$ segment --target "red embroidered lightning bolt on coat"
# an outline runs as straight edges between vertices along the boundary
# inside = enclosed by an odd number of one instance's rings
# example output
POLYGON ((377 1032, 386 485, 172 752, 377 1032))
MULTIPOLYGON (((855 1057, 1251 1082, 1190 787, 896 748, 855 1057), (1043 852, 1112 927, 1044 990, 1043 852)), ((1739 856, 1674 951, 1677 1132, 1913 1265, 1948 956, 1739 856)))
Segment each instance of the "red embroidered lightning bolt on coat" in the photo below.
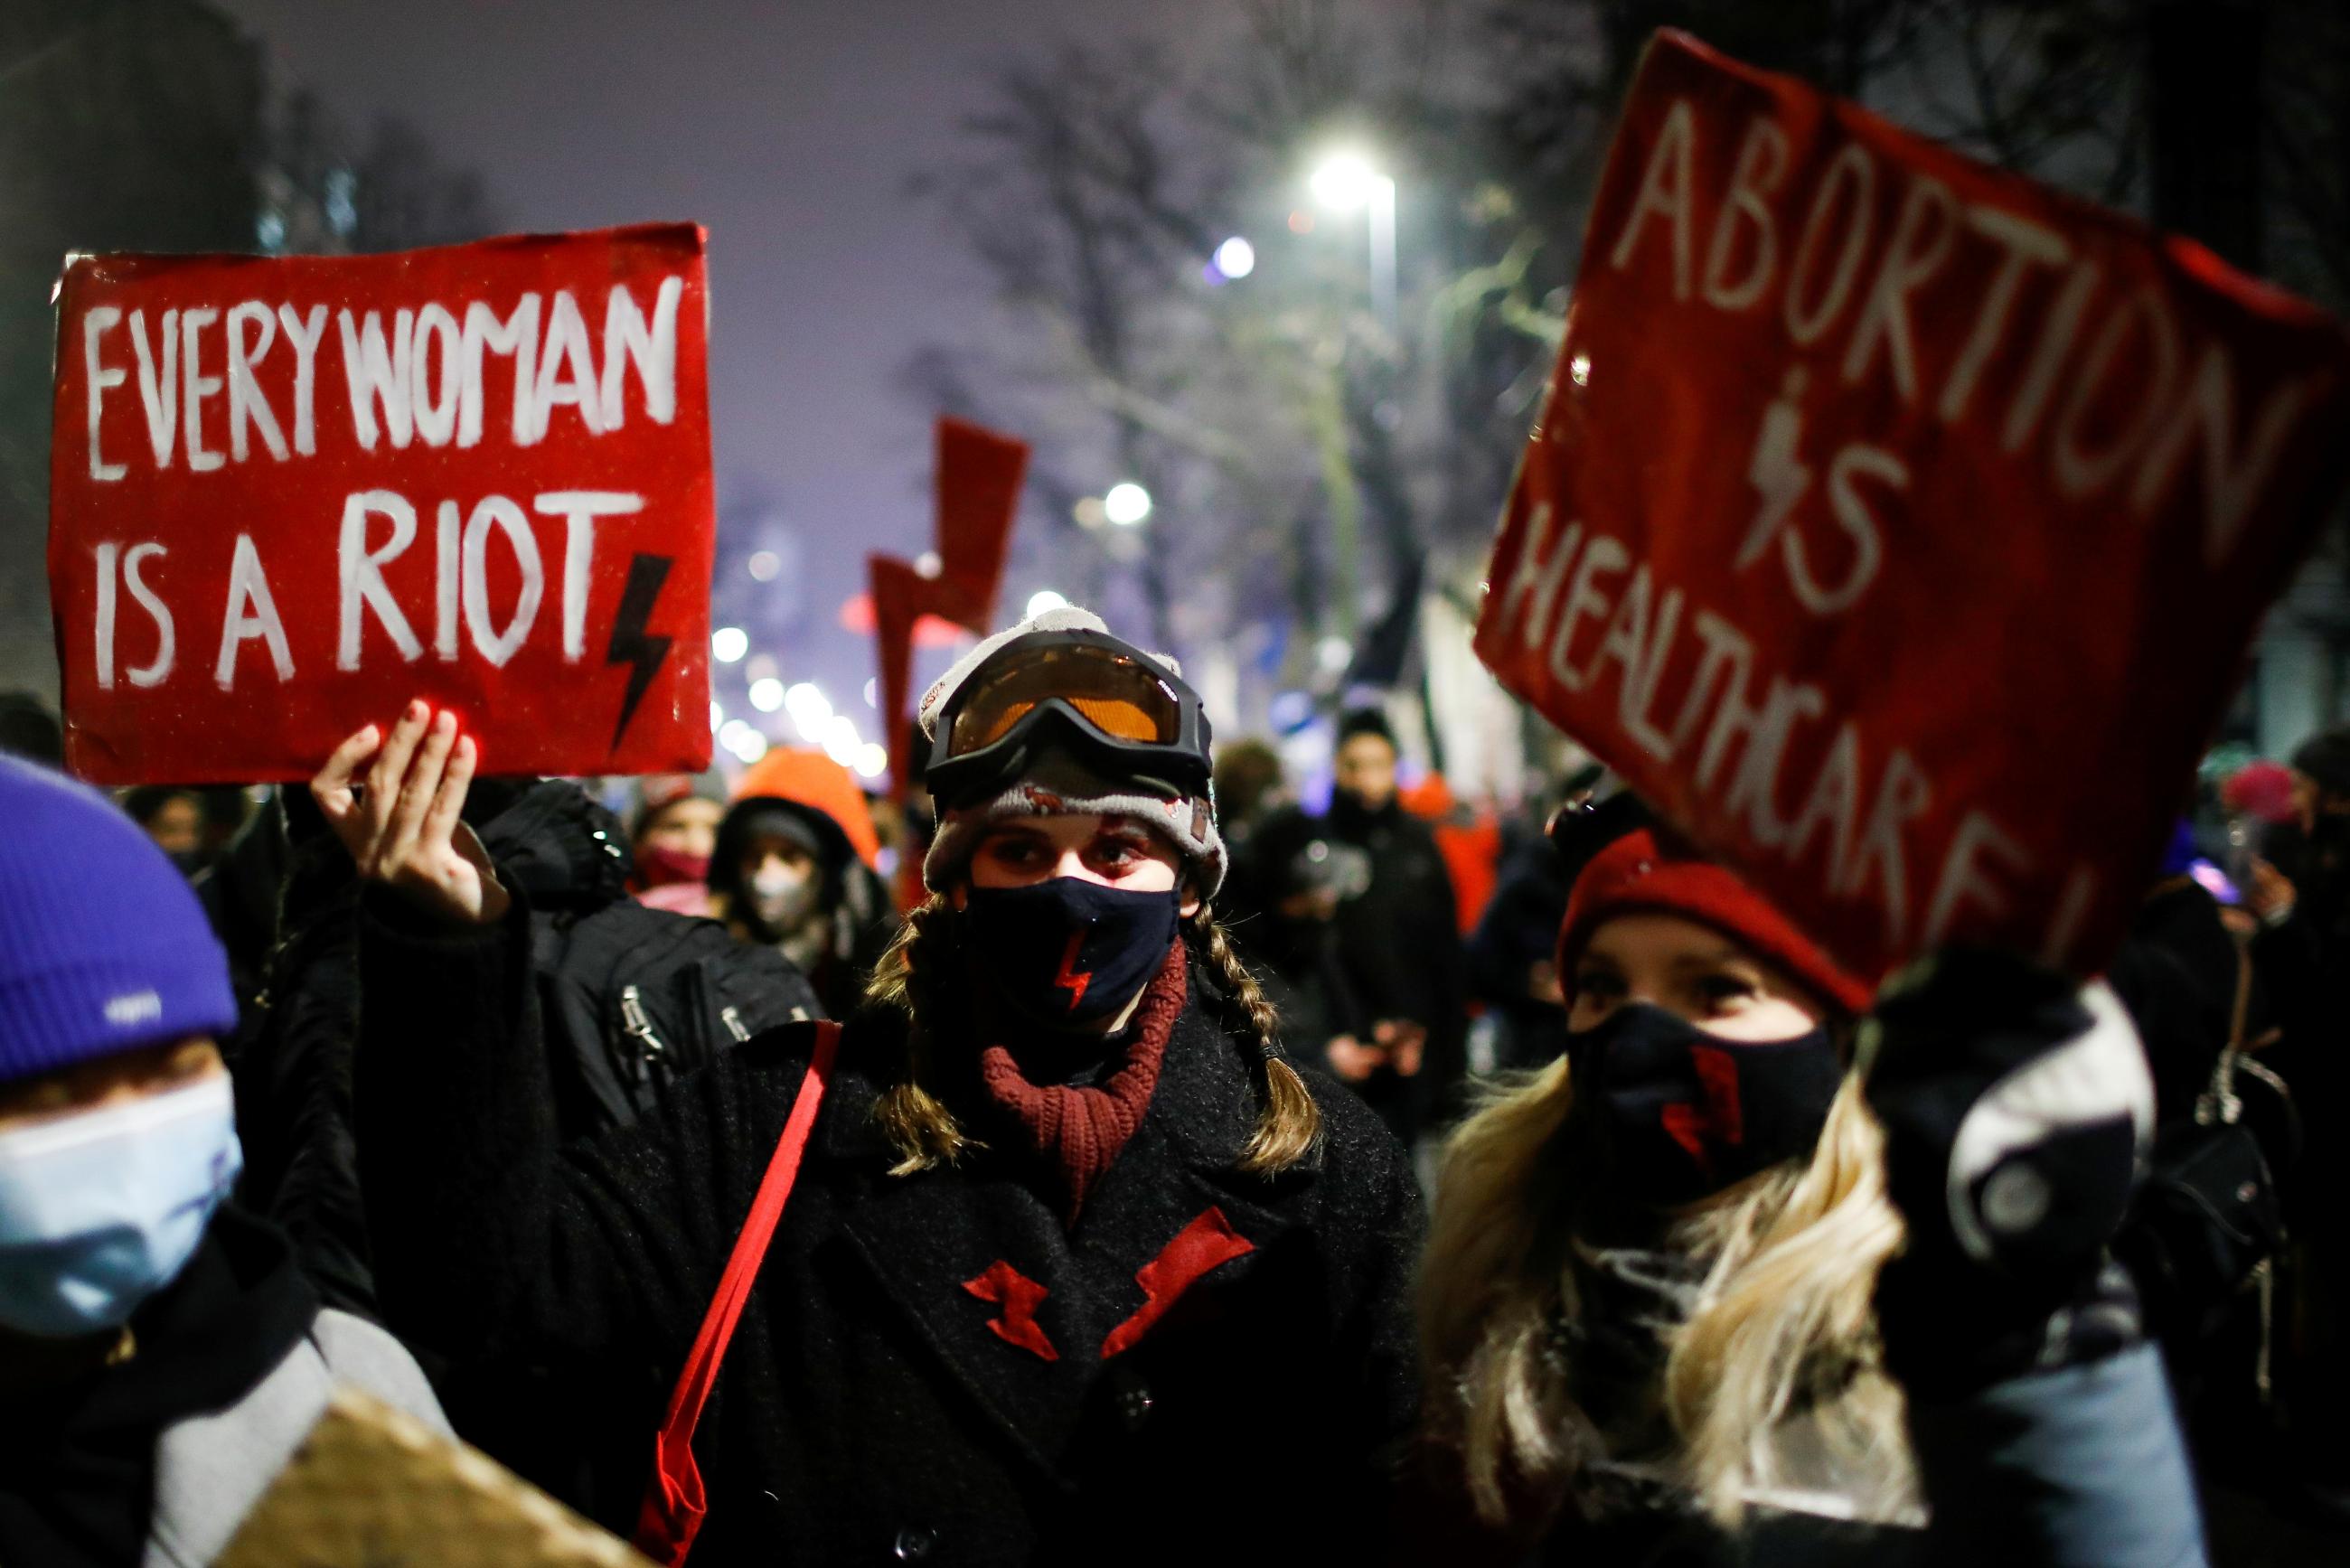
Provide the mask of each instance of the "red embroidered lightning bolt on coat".
MULTIPOLYGON (((1071 1226, 1029 1149, 988 1149, 954 1168, 900 1178, 871 1113, 901 1025, 870 1013, 851 1020, 806 1159, 694 1442, 711 1501, 693 1564, 1297 1563, 1372 1559, 1392 1459, 1412 1429, 1416 1386, 1407 1296, 1421 1213, 1401 1150, 1361 1104, 1309 1073, 1328 1135, 1315 1158, 1272 1180, 1236 1168, 1255 1116, 1251 1041, 1226 1034, 1201 996, 1198 964, 1147 1111, 1071 1226)), ((447 1355, 528 1358, 586 1379, 646 1363, 673 1371, 692 1338, 806 1068, 813 1029, 796 1025, 762 1035, 686 1081, 638 1126, 579 1147, 556 1147, 533 989, 515 927, 426 938, 363 914, 359 1142, 383 1299, 396 1327, 447 1355)), ((642 1407, 649 1462, 660 1390, 615 1379, 612 1399, 642 1407)))

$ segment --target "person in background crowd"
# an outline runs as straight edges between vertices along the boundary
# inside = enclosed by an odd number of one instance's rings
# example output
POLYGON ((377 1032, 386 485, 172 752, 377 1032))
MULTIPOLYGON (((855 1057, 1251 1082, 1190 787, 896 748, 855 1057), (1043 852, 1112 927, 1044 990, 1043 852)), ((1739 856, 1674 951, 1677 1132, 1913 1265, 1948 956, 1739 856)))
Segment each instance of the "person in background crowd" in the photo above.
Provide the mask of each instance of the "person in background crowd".
POLYGON ((558 1146, 519 919, 525 901, 452 836, 472 766, 471 742, 413 720, 347 742, 313 786, 375 883, 366 898, 360 1150, 393 1320, 436 1345, 564 1359, 641 1419, 650 1454, 660 1392, 610 1386, 597 1369, 649 1359, 674 1371, 705 1312, 812 1059, 831 1064, 802 1162, 693 1442, 709 1499, 694 1565, 904 1562, 1356 1561, 1374 1545, 1381 1460, 1413 1418, 1405 1285, 1419 1207, 1399 1148, 1350 1096, 1309 1089, 1278 1054, 1275 1021, 1209 912, 1226 859, 1209 796, 1207 725, 1174 668, 1112 639, 1089 613, 1063 608, 985 640, 924 698, 931 785, 945 810, 923 874, 931 888, 828 1058, 813 1027, 765 1035, 682 1085, 662 1115, 585 1147, 558 1146))
POLYGON ((1472 805, 1457 799, 1442 774, 1431 771, 1412 785, 1397 789, 1397 799, 1406 812, 1427 824, 1445 867, 1454 895, 1458 936, 1465 940, 1482 917, 1497 886, 1503 844, 1501 822, 1490 805, 1472 805))
POLYGON ((243 1019, 234 1042, 224 1040, 234 1064, 236 1052, 261 1026, 262 1000, 277 931, 287 866, 283 791, 273 791, 265 804, 252 812, 224 846, 192 880, 197 898, 225 950, 243 1019))
POLYGON ((208 867, 221 857, 254 815, 255 793, 246 786, 232 784, 205 785, 195 792, 201 803, 203 817, 199 850, 202 866, 208 867))
POLYGON ((718 829, 726 809, 714 780, 682 774, 661 774, 639 781, 638 804, 629 832, 632 863, 629 890, 642 902, 677 913, 701 916, 709 914, 706 881, 718 829))
POLYGON ((2293 1240, 2295 1290, 2288 1375, 2297 1392, 2293 1416, 2293 1449, 2309 1479, 2308 1500, 2337 1529, 2350 1521, 2350 1211, 2340 1199, 2350 1188, 2350 1140, 2328 1135, 2327 1119, 2350 1100, 2350 1027, 2343 1012, 2344 977, 2350 974, 2350 725, 2320 732, 2299 746, 2290 758, 2294 820, 2263 848, 2290 857, 2292 876, 2266 853, 2256 865, 2248 900, 2264 922, 2251 950, 2282 1036, 2268 1054, 2310 1118, 2312 1130, 2286 1211, 2293 1240))
POLYGON ((1257 825, 1293 804, 1282 759, 1270 742, 1246 736, 1219 745, 1215 757, 1213 784, 1221 818, 1236 857, 1244 853, 1248 837, 1257 825))
POLYGON ((2112 998, 1986 955, 1952 955, 1878 1007, 1868 1089, 1850 1061, 1869 994, 1738 877, 1693 854, 1622 796, 1578 821, 1586 839, 1557 949, 1572 1031, 1566 1056, 1497 1095, 1448 1146, 1420 1288, 1431 1475, 1510 1547, 1562 1563, 1900 1564, 1913 1562, 2172 1567, 2201 1563, 2199 1520, 2157 1355, 2137 1341, 2128 1279, 2104 1258, 2151 1124, 2151 1092, 2136 1037, 2112 998), (1991 1086, 2033 1063, 2055 1080, 2010 1105, 1991 1086))
POLYGON ((0 692, 0 753, 54 769, 63 768, 63 731, 57 715, 40 699, 26 691, 0 692))
POLYGON ((1555 938, 1567 904, 1567 870, 1537 816, 1505 855, 1495 891, 1466 945, 1467 971, 1473 994, 1492 1009, 1500 1026, 1495 1065, 1505 1070, 1539 1068, 1559 1058, 1565 1046, 1565 1011, 1563 989, 1555 965, 1555 938))
POLYGON ((2256 1042, 2267 1032, 2269 1010, 2260 984, 2246 971, 2242 943, 2226 924, 2218 899, 2189 873, 2200 857, 2189 825, 2181 820, 2133 919, 2127 939, 2106 975, 2137 1023, 2147 1051, 2157 1089, 2158 1120, 2167 1125, 2192 1117, 2198 1097, 2204 1093, 2230 1034, 2241 981, 2246 989, 2246 1039, 2256 1042))
POLYGON ((1333 798, 1322 826, 1333 842, 1353 846, 1367 854, 1371 872, 1366 888, 1339 906, 1336 925, 1346 969, 1389 1051, 1417 1053, 1421 1062, 1407 1126, 1416 1130, 1450 1116, 1451 1095, 1465 1073, 1466 978, 1453 888, 1429 826, 1403 810, 1397 798, 1398 746, 1382 715, 1367 710, 1348 714, 1339 724, 1333 798))
POLYGON ((1391 1023, 1384 1036, 1357 992, 1340 955, 1334 919, 1346 899, 1359 896, 1371 877, 1367 853, 1354 846, 1332 840, 1315 819, 1295 807, 1276 812, 1261 824, 1251 840, 1249 882, 1263 902, 1261 911, 1235 938, 1262 968, 1266 993, 1281 1018, 1284 1035, 1310 1061, 1347 1083, 1402 1138, 1413 1127, 1413 1080, 1422 1066, 1417 1041, 1398 1038, 1391 1023))
MULTIPOLYGON (((2230 819, 2241 819, 2264 827, 2293 821, 2299 814, 2293 775, 2290 767, 2264 759, 2257 759, 2238 769, 2222 784, 2220 796, 2222 808, 2230 819)), ((2230 875, 2236 875, 2239 868, 2230 867, 2230 875)))
POLYGON ((320 1413, 334 1385, 355 1386, 446 1430, 424 1376, 396 1340, 363 1320, 321 1307, 283 1235, 226 1201, 242 1163, 228 1075, 214 1040, 237 1022, 224 959, 187 886, 161 853, 101 797, 42 769, 0 757, 0 812, 14 830, 0 839, 0 1563, 50 1568, 196 1568, 214 1561, 320 1413))
POLYGON ((139 785, 124 791, 120 798, 121 808, 186 876, 192 877, 204 866, 205 811, 203 797, 194 789, 173 785, 139 785))
POLYGON ((1252 737, 1242 737, 1218 746, 1212 776, 1221 815, 1233 827, 1244 823, 1253 826, 1290 802, 1285 772, 1279 754, 1269 742, 1252 737))
POLYGON ((709 877, 710 912, 743 942, 773 948, 813 983, 828 1016, 846 1017, 898 927, 895 912, 873 864, 879 844, 865 799, 847 769, 813 749, 775 748, 744 774, 714 837, 709 877))
POLYGON ((2227 844, 2224 871, 2239 891, 2239 902, 2223 913, 2231 929, 2245 936, 2256 935, 2262 927, 2256 909, 2290 901, 2290 886, 2300 867, 2301 832, 2293 772, 2283 764, 2260 758, 2242 766, 2222 783, 2219 802, 2225 817, 2227 844))
POLYGON ((2205 1473, 2266 1486, 2274 1468, 2276 1428, 2262 1387, 2282 1323, 2272 1318, 2275 1294, 2251 1282, 2255 1269, 2281 1264, 2272 1216, 2296 1184, 2301 1139, 2290 1096, 2263 1061, 2228 1051, 2261 1052, 2275 1039, 2268 1002, 2241 937, 2197 871, 2209 872, 2183 820, 2104 976, 2128 1013, 2143 1044, 2154 1084, 2157 1135, 2147 1186, 2116 1248, 2139 1287, 2147 1333, 2162 1345, 2176 1395, 2205 1473), (2241 1128, 2215 1127, 2223 1101, 2240 1108, 2241 1128))
MULTIPOLYGON (((620 822, 572 781, 483 780, 471 790, 462 836, 526 907, 526 977, 538 1019, 546 1113, 564 1138, 588 1137, 657 1113, 683 1077, 764 1028, 821 1012, 815 992, 776 951, 737 943, 716 923, 649 908, 629 897, 620 822)), ((328 1302, 371 1315, 382 1311, 352 1111, 358 1022, 375 999, 361 992, 359 970, 359 891, 369 868, 355 862, 306 791, 281 794, 287 877, 265 981, 270 1003, 234 1063, 248 1148, 247 1196, 293 1235, 305 1268, 328 1302)), ((587 1391, 517 1357, 435 1369, 448 1407, 473 1443, 582 1511, 617 1522, 634 1503, 644 1469, 637 1432, 587 1391)), ((475 1005, 454 996, 432 998, 434 1005, 475 1005)))
POLYGON ((1267 742, 1245 737, 1220 743, 1216 750, 1212 783, 1222 826, 1231 850, 1232 872, 1222 898, 1226 919, 1235 930, 1245 930, 1267 908, 1267 896, 1253 880, 1260 862, 1250 847, 1258 825, 1285 814, 1292 805, 1281 756, 1267 742))

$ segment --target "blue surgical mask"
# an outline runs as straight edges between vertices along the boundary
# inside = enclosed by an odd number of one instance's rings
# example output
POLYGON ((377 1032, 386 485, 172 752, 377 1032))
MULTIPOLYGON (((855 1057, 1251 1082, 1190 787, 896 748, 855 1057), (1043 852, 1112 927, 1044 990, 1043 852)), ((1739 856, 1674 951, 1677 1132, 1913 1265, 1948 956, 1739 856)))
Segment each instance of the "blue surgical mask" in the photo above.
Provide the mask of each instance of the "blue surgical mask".
POLYGON ((181 1273, 242 1168, 229 1079, 223 1074, 187 1088, 71 1115, 0 1135, 0 1326, 39 1337, 69 1338, 122 1326, 140 1304, 181 1273))

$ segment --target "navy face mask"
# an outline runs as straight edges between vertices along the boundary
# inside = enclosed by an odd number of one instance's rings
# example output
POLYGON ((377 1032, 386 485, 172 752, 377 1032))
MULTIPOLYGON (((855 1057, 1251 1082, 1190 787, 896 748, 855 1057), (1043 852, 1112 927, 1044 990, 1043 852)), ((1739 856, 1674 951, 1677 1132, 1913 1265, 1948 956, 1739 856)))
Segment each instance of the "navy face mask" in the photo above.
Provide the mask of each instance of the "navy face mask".
POLYGON ((1611 1173, 1627 1199, 1661 1206, 1681 1205, 1708 1196, 1786 1159, 1810 1156, 1844 1074, 1835 1045, 1825 1025, 1794 1040, 1762 1044, 1723 1041, 1659 1006, 1636 1002, 1619 1008, 1599 1025, 1569 1036, 1570 1068, 1579 1107, 1588 1106, 1600 1123, 1611 1173))
POLYGON ((1161 969, 1176 938, 1180 913, 1180 888, 1147 892, 1122 889, 1066 876, 1019 888, 972 888, 961 924, 967 946, 1001 994, 1020 1012, 1041 1022, 1064 1027, 1093 1025, 1120 1012, 1161 969))

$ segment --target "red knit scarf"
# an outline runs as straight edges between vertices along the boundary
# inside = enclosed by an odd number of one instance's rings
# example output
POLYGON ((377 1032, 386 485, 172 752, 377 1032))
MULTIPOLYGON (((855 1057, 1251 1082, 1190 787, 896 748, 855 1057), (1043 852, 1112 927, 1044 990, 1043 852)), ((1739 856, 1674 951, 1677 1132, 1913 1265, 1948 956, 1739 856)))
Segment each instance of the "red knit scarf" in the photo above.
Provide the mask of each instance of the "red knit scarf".
POLYGON ((1122 1064, 1097 1086, 1040 1085, 1029 1083, 1009 1050, 999 1044, 987 1047, 980 1055, 980 1075, 988 1096, 1023 1128, 1033 1149, 1057 1169, 1066 1196, 1066 1223, 1074 1226, 1091 1186, 1107 1170, 1140 1123, 1159 1080, 1168 1042, 1187 999, 1187 953, 1180 937, 1137 1006, 1122 1064))

